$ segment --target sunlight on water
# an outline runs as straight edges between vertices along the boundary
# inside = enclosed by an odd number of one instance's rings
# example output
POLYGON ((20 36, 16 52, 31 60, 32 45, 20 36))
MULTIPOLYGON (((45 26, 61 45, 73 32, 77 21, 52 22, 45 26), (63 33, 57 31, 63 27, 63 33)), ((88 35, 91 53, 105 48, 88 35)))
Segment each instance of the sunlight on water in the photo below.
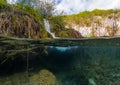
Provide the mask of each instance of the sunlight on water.
POLYGON ((56 46, 58 47, 52 46, 50 46, 50 48, 54 48, 59 51, 64 51, 62 52, 75 48, 79 47, 77 46, 72 46, 66 47, 62 47, 56 46))

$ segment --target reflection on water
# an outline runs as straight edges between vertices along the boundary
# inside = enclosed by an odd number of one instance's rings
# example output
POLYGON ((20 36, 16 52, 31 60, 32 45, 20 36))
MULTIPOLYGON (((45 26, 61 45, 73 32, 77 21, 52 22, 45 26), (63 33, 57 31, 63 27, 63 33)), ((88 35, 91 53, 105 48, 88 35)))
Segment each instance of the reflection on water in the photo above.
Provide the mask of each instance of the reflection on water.
POLYGON ((0 53, 0 63, 1 61, 0 68, 0 85, 120 85, 120 47, 116 47, 108 46, 110 47, 105 46, 101 47, 83 46, 71 46, 67 47, 55 46, 42 46, 35 48, 36 47, 16 46, 18 47, 13 47, 1 48, 0 53))

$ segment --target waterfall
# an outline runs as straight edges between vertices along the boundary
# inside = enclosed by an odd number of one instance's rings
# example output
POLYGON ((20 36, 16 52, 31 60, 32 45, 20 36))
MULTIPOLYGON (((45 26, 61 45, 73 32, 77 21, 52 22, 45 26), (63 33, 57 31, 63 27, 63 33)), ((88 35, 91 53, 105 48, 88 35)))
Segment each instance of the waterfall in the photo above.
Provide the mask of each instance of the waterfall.
POLYGON ((44 23, 46 31, 51 34, 53 38, 56 38, 54 33, 51 32, 50 25, 48 20, 44 19, 44 23))

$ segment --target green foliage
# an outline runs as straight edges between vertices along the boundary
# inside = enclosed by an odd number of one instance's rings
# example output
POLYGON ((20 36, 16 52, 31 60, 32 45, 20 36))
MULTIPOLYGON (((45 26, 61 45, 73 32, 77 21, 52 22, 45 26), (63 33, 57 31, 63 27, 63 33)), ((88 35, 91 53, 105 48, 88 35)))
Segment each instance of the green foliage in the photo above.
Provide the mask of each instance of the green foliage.
POLYGON ((37 10, 30 6, 28 3, 26 6, 24 2, 20 2, 22 3, 18 3, 16 6, 18 9, 22 11, 27 13, 32 16, 39 22, 42 24, 42 28, 40 36, 43 38, 52 37, 46 32, 43 22, 43 17, 40 15, 39 10, 37 10))
POLYGON ((22 11, 27 13, 32 16, 36 19, 40 21, 43 20, 43 19, 38 10, 36 10, 32 7, 29 5, 25 5, 25 3, 21 2, 22 3, 18 3, 14 5, 7 4, 5 0, 0 0, 0 10, 1 8, 0 12, 2 9, 6 9, 6 10, 11 7, 11 8, 15 8, 13 7, 18 8, 18 11, 19 9, 22 13, 22 11))
POLYGON ((91 32, 88 36, 88 37, 93 38, 96 36, 92 33, 91 32))
POLYGON ((56 33, 54 34, 58 37, 65 38, 77 38, 75 37, 79 38, 82 36, 77 32, 72 29, 66 29, 65 26, 64 16, 57 16, 53 17, 49 18, 49 19, 51 26, 52 31, 56 33))
POLYGON ((72 29, 65 29, 67 30, 62 30, 55 34, 59 36, 57 37, 66 38, 81 38, 82 37, 79 32, 76 31, 72 29))
POLYGON ((24 10, 32 15, 38 20, 42 20, 42 16, 40 15, 38 10, 36 10, 33 8, 29 6, 25 6, 24 9, 24 10))
POLYGON ((71 22, 75 24, 81 24, 79 25, 84 26, 85 25, 86 26, 90 26, 93 20, 93 17, 96 16, 101 16, 103 18, 108 17, 106 16, 110 16, 109 15, 114 13, 114 10, 110 9, 111 10, 102 10, 96 9, 94 10, 90 12, 91 11, 80 12, 79 14, 75 14, 64 16, 63 19, 65 22, 71 22))
POLYGON ((107 15, 108 16, 114 12, 115 11, 111 9, 109 10, 102 10, 96 9, 91 12, 92 14, 92 16, 102 16, 104 19, 107 15))
POLYGON ((86 12, 80 12, 82 13, 78 14, 79 17, 88 18, 91 16, 90 12, 88 11, 84 11, 86 12))
MULTIPOLYGON (((0 24, 2 28, 0 30, 4 29, 1 34, 5 36, 19 37, 32 38, 37 39, 51 37, 46 31, 44 27, 43 20, 42 16, 39 13, 39 12, 30 6, 29 5, 25 5, 22 3, 17 4, 13 5, 10 5, 6 3, 2 4, 0 6, 0 12, 4 14, 2 16, 3 16, 7 19, 8 19, 9 22, 8 22, 3 19, 4 24, 0 23, 2 24, 0 24)), ((3 3, 2 0, 1 3, 3 3)), ((0 19, 1 18, 2 18, 1 16, 0 19)))
POLYGON ((0 5, 2 5, 6 4, 6 1, 4 0, 0 0, 0 5))
POLYGON ((68 36, 67 31, 60 31, 58 35, 59 37, 64 38, 69 38, 69 34, 68 36))
POLYGON ((64 17, 64 20, 67 22, 72 22, 78 24, 85 25, 85 23, 88 27, 92 22, 91 23, 92 15, 89 11, 84 11, 86 12, 82 12, 78 14, 74 14, 70 15, 64 17))
POLYGON ((64 22, 62 16, 57 16, 53 17, 49 18, 49 19, 51 26, 52 31, 56 32, 62 30, 66 29, 65 28, 64 25, 65 27, 64 22))
POLYGON ((11 5, 6 3, 6 1, 4 0, 0 0, 0 12, 10 9, 10 7, 11 5))
POLYGON ((31 15, 35 18, 40 21, 43 20, 43 19, 38 10, 36 10, 32 7, 29 5, 24 5, 24 3, 22 1, 20 4, 19 2, 16 6, 17 8, 25 12, 26 12, 31 15))
POLYGON ((23 9, 24 7, 24 3, 23 2, 15 4, 15 8, 16 7, 20 9, 23 9))
POLYGON ((47 18, 45 17, 49 17, 53 15, 55 10, 55 0, 22 0, 22 2, 24 5, 28 5, 31 6, 31 2, 33 7, 33 8, 37 9, 42 17, 47 18))

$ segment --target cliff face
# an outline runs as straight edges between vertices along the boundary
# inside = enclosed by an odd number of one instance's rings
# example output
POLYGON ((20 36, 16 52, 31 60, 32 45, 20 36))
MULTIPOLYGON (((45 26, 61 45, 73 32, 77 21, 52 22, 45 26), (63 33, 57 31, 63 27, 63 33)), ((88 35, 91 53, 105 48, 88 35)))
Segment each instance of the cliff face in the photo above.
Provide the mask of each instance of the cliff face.
POLYGON ((34 38, 36 39, 43 38, 47 37, 47 33, 44 28, 44 26, 42 22, 43 21, 38 21, 38 20, 34 18, 35 17, 26 12, 22 10, 18 9, 17 8, 4 5, 0 5, 0 35, 9 36, 17 37, 34 38))
POLYGON ((64 18, 65 26, 66 28, 70 28, 75 30, 79 32, 83 37, 93 37, 108 36, 119 36, 120 34, 120 12, 119 10, 115 11, 117 10, 104 10, 104 12, 103 14, 103 10, 97 10, 98 11, 100 12, 95 13, 93 12, 96 12, 96 10, 94 11, 92 12, 86 12, 76 15, 65 16, 64 18))
MULTIPOLYGON (((71 28, 76 30, 76 31, 80 32, 83 37, 90 37, 95 36, 93 37, 106 36, 116 36, 120 35, 120 20, 119 19, 115 21, 114 19, 110 19, 108 18, 102 19, 102 17, 98 16, 97 17, 95 20, 99 20, 98 17, 100 17, 101 21, 100 20, 99 24, 96 22, 94 22, 90 25, 92 26, 82 26, 78 24, 73 24, 72 23, 71 28)), ((70 25, 66 26, 69 27, 69 26, 70 25)))

